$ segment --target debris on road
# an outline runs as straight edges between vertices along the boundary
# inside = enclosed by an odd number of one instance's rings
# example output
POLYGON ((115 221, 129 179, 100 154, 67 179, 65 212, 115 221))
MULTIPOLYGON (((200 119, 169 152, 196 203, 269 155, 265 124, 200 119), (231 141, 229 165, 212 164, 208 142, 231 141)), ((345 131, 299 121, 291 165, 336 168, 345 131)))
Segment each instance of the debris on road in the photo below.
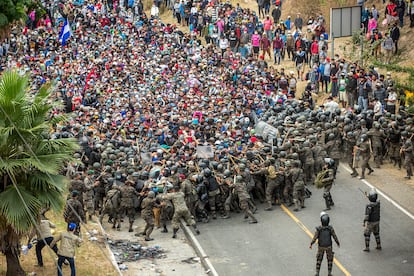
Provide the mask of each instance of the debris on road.
MULTIPOLYGON (((165 251, 161 247, 157 245, 150 247, 143 246, 138 242, 132 242, 128 240, 108 240, 108 243, 113 253, 118 264, 122 264, 125 262, 131 262, 136 261, 140 259, 157 259, 166 258, 165 251)), ((118 267, 121 269, 121 266, 118 267)))

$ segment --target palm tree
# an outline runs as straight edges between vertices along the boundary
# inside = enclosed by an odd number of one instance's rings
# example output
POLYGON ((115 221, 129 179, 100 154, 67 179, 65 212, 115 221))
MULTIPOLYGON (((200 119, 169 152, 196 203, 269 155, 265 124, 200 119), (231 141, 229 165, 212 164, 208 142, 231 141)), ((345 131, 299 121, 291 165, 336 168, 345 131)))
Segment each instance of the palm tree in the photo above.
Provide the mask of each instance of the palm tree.
POLYGON ((26 275, 19 262, 20 248, 20 242, 36 226, 40 208, 47 206, 56 211, 61 210, 64 202, 62 194, 66 181, 65 177, 59 174, 67 161, 71 161, 74 151, 79 147, 74 139, 51 139, 50 132, 53 126, 62 122, 67 119, 63 116, 51 116, 51 110, 57 106, 51 103, 51 85, 47 84, 35 93, 30 93, 28 87, 29 78, 12 71, 7 71, 0 77, 0 252, 6 255, 7 265, 7 276, 15 276, 26 275))

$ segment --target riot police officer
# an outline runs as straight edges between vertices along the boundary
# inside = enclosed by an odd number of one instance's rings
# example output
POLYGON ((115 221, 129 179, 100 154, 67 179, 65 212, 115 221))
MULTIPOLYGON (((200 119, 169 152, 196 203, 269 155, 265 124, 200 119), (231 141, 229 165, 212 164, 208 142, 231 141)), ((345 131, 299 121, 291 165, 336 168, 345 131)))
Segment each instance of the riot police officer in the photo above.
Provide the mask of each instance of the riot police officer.
POLYGON ((329 225, 330 219, 328 213, 322 212, 320 216, 321 226, 316 227, 316 230, 313 238, 310 244, 309 248, 312 249, 312 245, 318 240, 318 250, 316 258, 317 258, 316 267, 316 272, 315 276, 319 276, 319 273, 324 254, 326 253, 327 257, 328 267, 328 276, 332 276, 332 269, 334 256, 334 252, 332 250, 332 238, 334 239, 338 247, 340 247, 340 244, 333 227, 329 225))
POLYGON ((377 244, 376 250, 382 250, 379 232, 380 216, 380 203, 381 202, 377 201, 378 196, 376 190, 371 190, 367 196, 370 202, 370 203, 366 205, 364 221, 363 222, 364 229, 365 245, 365 249, 362 251, 368 252, 370 251, 369 246, 371 233, 373 233, 377 244))

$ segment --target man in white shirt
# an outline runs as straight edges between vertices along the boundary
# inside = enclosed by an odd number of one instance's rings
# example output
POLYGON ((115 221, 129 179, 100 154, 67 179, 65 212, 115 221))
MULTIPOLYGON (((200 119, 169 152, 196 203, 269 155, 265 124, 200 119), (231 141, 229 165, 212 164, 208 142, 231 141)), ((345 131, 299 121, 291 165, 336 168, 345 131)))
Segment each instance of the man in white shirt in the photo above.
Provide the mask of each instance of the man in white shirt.
POLYGON ((156 4, 155 1, 152 6, 150 11, 151 17, 157 17, 155 18, 159 17, 159 9, 156 4))
POLYGON ((325 111, 328 111, 332 113, 336 111, 337 108, 339 108, 339 104, 335 102, 331 96, 327 98, 327 102, 325 103, 324 104, 325 111))

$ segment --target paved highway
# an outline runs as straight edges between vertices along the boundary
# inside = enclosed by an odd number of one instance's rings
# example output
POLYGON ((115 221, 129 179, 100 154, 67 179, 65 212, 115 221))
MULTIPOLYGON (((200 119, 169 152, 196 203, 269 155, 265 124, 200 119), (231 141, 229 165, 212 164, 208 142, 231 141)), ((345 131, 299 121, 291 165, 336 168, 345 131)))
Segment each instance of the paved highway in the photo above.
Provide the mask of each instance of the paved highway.
MULTIPOLYGON (((257 214, 258 224, 249 224, 243 219, 243 215, 232 213, 232 217, 228 220, 218 219, 199 226, 202 233, 198 238, 201 245, 208 255, 219 275, 231 276, 272 275, 315 275, 315 260, 317 244, 311 251, 308 247, 315 228, 320 223, 319 214, 325 208, 321 190, 310 187, 313 193, 312 197, 305 202, 307 208, 303 209, 299 212, 293 212, 292 208, 276 207, 272 212, 264 211, 264 205, 259 205, 259 210, 257 214)), ((381 225, 382 251, 375 250, 375 238, 371 236, 371 253, 363 252, 364 242, 362 222, 364 215, 365 206, 368 200, 358 189, 369 190, 366 184, 355 178, 351 178, 346 170, 341 166, 334 186, 331 191, 335 205, 332 210, 328 211, 331 220, 341 244, 340 248, 334 246, 336 260, 333 270, 333 275, 394 275, 403 276, 414 275, 414 220, 381 196, 381 225)), ((324 257, 321 270, 321 275, 327 275, 327 263, 324 257)))

